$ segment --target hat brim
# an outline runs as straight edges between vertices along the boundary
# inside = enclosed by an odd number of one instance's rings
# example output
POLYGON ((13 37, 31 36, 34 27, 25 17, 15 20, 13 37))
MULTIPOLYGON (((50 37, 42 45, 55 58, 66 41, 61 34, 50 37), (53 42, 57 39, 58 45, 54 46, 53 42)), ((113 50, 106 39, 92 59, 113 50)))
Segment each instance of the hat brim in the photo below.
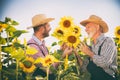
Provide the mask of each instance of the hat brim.
POLYGON ((103 33, 104 33, 108 32, 108 28, 107 24, 103 21, 101 21, 103 20, 99 21, 94 20, 89 19, 85 20, 79 23, 85 27, 87 25, 85 24, 92 23, 99 24, 103 29, 103 33))
POLYGON ((42 21, 38 23, 40 24, 33 25, 26 28, 28 29, 33 28, 39 26, 37 25, 44 24, 50 22, 56 18, 47 18, 42 21))

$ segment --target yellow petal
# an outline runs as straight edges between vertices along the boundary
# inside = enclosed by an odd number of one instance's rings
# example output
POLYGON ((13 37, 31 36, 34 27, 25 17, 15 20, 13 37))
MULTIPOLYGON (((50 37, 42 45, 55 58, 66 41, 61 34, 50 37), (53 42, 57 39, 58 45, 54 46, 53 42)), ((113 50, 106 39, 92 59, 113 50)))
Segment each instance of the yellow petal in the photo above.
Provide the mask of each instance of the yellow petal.
POLYGON ((43 58, 37 58, 34 63, 36 64, 41 63, 43 63, 43 58))
POLYGON ((33 55, 38 52, 34 47, 27 46, 26 53, 26 54, 31 55, 33 55))

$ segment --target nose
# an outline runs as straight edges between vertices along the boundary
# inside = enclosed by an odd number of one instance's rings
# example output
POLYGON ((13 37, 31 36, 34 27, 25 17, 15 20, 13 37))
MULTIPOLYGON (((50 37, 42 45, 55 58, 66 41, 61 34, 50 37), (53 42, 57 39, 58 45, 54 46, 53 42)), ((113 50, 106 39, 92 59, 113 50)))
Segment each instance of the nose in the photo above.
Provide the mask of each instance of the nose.
POLYGON ((51 30, 51 26, 50 29, 48 30, 51 30))
POLYGON ((49 27, 49 31, 51 31, 51 27, 49 27))
POLYGON ((85 31, 87 32, 88 30, 86 27, 85 31))

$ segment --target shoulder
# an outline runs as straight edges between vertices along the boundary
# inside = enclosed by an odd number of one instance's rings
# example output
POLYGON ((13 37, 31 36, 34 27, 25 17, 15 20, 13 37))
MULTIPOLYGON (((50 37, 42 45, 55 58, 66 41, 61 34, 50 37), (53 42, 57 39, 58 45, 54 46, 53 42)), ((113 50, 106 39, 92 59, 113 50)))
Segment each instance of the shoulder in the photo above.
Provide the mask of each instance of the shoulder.
POLYGON ((27 43, 28 46, 38 48, 40 46, 34 41, 35 40, 31 38, 27 43))
POLYGON ((114 42, 114 39, 110 37, 106 37, 106 41, 110 42, 114 42))
POLYGON ((32 37, 30 40, 29 39, 27 43, 35 43, 34 39, 32 37))
POLYGON ((105 40, 108 45, 115 45, 114 39, 110 37, 105 37, 106 40, 105 40))

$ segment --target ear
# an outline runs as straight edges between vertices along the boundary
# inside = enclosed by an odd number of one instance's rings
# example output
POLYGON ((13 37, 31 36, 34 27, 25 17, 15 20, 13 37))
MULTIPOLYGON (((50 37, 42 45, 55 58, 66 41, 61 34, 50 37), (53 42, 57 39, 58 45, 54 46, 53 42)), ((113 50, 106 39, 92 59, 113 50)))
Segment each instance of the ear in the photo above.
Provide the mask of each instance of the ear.
POLYGON ((99 30, 100 30, 100 25, 96 24, 96 29, 99 30))
POLYGON ((43 32, 44 31, 44 27, 40 27, 39 30, 39 32, 43 32))

